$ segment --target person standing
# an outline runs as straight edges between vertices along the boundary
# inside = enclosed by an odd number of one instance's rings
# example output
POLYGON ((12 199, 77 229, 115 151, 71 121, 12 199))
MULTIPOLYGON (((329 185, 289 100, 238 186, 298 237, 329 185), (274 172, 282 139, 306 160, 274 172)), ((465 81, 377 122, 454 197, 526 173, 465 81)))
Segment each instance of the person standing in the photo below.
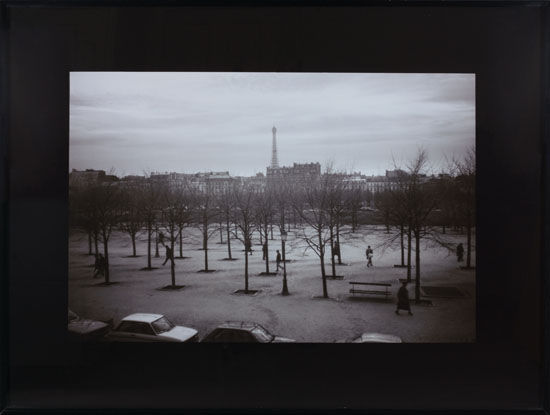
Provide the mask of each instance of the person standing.
POLYGON ((263 257, 263 258, 261 259, 266 260, 267 256, 268 248, 267 242, 265 242, 262 247, 263 257))
POLYGON ((164 263, 162 265, 164 266, 166 263, 167 262, 173 258, 173 254, 172 249, 168 246, 167 245, 165 246, 166 250, 166 257, 164 263))
POLYGON ((372 246, 368 246, 367 250, 366 251, 367 263, 367 267, 369 267, 373 266, 372 260, 373 256, 373 251, 371 247, 372 246))
POLYGON ((277 271, 281 268, 282 270, 281 261, 282 263, 281 255, 279 251, 280 250, 277 250, 276 261, 277 267, 277 271))
POLYGON ((164 240, 165 238, 163 233, 162 230, 159 234, 159 238, 158 238, 160 243, 164 246, 165 244, 164 240))
POLYGON ((457 260, 458 262, 462 262, 463 260, 464 252, 464 248, 462 243, 459 243, 456 249, 457 260))
POLYGON ((399 310, 407 310, 409 315, 413 316, 410 306, 409 294, 407 288, 407 282, 406 280, 402 282, 402 285, 398 291, 398 302, 397 307, 395 311, 395 313, 399 315, 399 310))

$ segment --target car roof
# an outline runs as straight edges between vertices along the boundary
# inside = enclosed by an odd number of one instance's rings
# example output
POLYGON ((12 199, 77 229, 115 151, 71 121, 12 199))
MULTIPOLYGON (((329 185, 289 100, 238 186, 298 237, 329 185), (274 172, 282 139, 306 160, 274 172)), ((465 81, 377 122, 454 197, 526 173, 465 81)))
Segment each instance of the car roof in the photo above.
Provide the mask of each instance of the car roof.
POLYGON ((150 323, 157 320, 162 317, 164 316, 159 314, 139 313, 135 313, 125 317, 120 321, 128 321, 143 322, 150 323))
POLYGON ((225 328, 238 329, 251 330, 259 326, 261 326, 257 323, 252 322, 232 321, 228 321, 218 326, 218 328, 225 328))

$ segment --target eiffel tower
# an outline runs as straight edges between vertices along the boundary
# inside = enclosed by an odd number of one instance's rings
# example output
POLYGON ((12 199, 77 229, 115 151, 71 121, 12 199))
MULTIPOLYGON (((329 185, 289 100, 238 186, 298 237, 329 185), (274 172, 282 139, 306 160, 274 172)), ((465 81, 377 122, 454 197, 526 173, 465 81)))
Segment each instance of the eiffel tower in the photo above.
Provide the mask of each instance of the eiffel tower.
POLYGON ((277 130, 275 126, 273 126, 272 131, 273 135, 272 142, 272 153, 271 168, 279 168, 277 151, 276 138, 276 132, 277 130))

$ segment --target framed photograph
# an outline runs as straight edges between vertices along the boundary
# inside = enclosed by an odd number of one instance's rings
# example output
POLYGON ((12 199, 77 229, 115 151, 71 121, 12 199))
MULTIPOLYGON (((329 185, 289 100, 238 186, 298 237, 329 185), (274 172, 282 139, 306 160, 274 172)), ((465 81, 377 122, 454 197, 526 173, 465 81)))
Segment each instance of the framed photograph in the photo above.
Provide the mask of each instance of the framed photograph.
POLYGON ((506 411, 547 413, 547 362, 548 180, 548 9, 541 4, 504 3, 497 7, 473 4, 354 5, 328 6, 322 4, 204 5, 38 4, 12 2, 2 5, 4 142, 5 160, 3 266, 3 407, 7 413, 20 411, 211 412, 272 410, 369 411, 506 411))

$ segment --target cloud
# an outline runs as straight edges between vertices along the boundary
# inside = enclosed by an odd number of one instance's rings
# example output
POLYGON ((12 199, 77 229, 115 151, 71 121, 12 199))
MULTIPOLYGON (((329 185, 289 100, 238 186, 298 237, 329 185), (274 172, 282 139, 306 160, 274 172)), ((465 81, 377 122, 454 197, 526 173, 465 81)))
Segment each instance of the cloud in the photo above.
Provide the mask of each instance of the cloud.
POLYGON ((140 173, 146 165, 155 170, 177 171, 224 170, 249 174, 264 170, 271 157, 271 128, 274 123, 278 129, 279 161, 285 163, 338 159, 366 172, 377 171, 390 160, 392 151, 399 149, 412 157, 419 143, 436 148, 438 153, 464 151, 475 142, 475 79, 473 75, 453 74, 350 74, 238 73, 71 73, 70 168, 77 168, 114 166, 129 173, 140 173))

